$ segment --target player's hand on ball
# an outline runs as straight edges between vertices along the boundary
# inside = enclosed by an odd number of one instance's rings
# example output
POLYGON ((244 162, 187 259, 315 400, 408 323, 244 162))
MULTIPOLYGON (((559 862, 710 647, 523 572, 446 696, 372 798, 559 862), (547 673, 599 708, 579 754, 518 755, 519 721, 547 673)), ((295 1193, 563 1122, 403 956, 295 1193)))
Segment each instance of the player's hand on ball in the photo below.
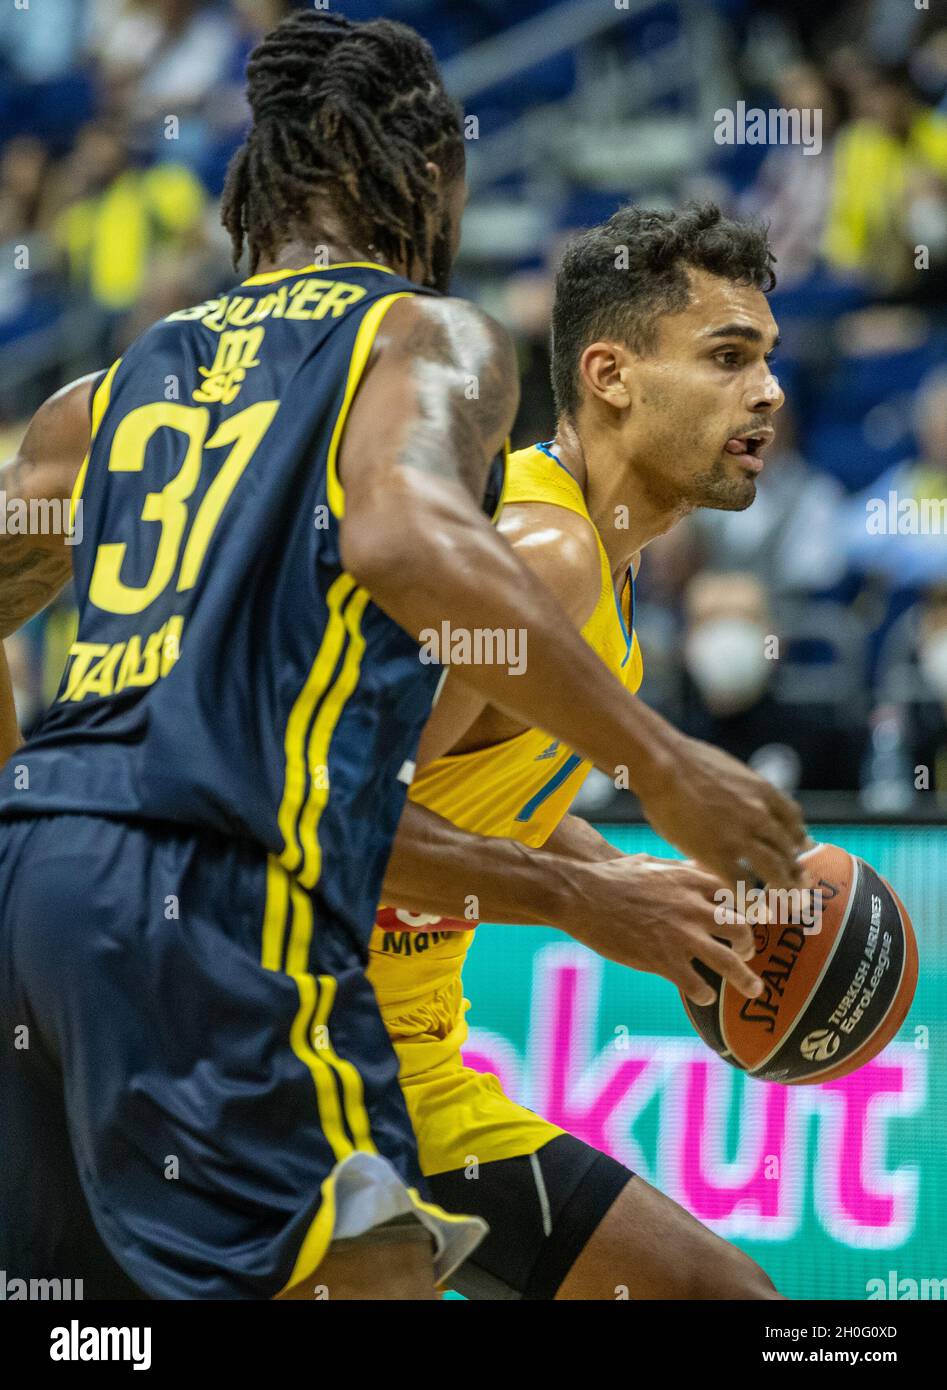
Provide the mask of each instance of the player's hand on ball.
POLYGON ((681 736, 673 775, 655 779, 653 787, 636 788, 645 814, 653 829, 688 855, 718 874, 732 888, 742 879, 752 886, 757 880, 777 889, 799 886, 802 874, 796 858, 805 845, 807 835, 799 806, 737 759, 703 741, 681 736))
POLYGON ((661 975, 673 983, 696 1004, 711 1004, 716 997, 714 989, 699 975, 692 962, 699 960, 745 995, 755 998, 761 991, 761 983, 744 962, 754 957, 753 934, 745 918, 719 901, 724 884, 715 875, 696 865, 642 856, 626 856, 590 866, 583 907, 573 922, 559 922, 561 927, 603 957, 629 967, 661 975))

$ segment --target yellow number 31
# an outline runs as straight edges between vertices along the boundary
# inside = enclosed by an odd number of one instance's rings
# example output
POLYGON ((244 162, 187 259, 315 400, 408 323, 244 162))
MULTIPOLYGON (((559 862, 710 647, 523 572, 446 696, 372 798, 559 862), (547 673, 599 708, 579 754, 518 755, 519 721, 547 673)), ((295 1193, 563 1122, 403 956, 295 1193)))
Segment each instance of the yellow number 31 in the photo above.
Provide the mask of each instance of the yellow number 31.
POLYGON ((225 505, 273 419, 280 402, 258 402, 223 421, 210 439, 206 438, 210 417, 208 409, 160 401, 136 408, 121 420, 114 435, 107 468, 116 472, 142 472, 148 443, 159 429, 168 428, 186 436, 187 447, 181 467, 160 492, 151 492, 146 495, 139 519, 160 524, 161 529, 152 570, 144 586, 127 585, 120 576, 127 549, 125 542, 103 542, 97 548, 90 586, 90 601, 104 611, 123 614, 139 613, 146 609, 169 585, 181 556, 176 591, 188 591, 196 582, 206 552, 225 505), (205 450, 225 447, 232 446, 200 502, 182 555, 181 550, 189 514, 187 504, 199 480, 205 450))

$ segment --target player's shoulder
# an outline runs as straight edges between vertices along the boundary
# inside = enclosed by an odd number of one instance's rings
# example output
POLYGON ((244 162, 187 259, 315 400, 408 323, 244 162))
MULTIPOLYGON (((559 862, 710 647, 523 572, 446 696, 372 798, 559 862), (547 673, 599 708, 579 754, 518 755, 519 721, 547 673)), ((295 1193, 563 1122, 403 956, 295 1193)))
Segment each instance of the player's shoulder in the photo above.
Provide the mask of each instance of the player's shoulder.
POLYGON ((514 379, 516 374, 515 350, 509 333, 493 316, 469 301, 459 298, 421 294, 407 294, 390 307, 377 341, 382 349, 388 347, 422 358, 449 358, 459 363, 489 362, 508 367, 514 379))
POLYGON ((107 372, 97 371, 77 379, 58 390, 39 406, 32 418, 20 450, 21 454, 32 454, 57 457, 73 453, 81 457, 87 446, 90 432, 92 399, 107 372))
POLYGON ((562 606, 579 626, 583 626, 595 608, 601 589, 601 556, 596 532, 588 517, 553 502, 537 500, 512 502, 504 506, 498 525, 499 530, 516 551, 519 557, 556 596, 562 606))
POLYGON ((420 386, 427 410, 451 412, 455 418, 468 420, 481 438, 488 442, 491 452, 499 448, 512 426, 519 400, 519 380, 515 352, 509 334, 494 318, 466 300, 427 295, 407 295, 391 304, 376 335, 370 369, 397 394, 409 377, 416 391, 420 386))

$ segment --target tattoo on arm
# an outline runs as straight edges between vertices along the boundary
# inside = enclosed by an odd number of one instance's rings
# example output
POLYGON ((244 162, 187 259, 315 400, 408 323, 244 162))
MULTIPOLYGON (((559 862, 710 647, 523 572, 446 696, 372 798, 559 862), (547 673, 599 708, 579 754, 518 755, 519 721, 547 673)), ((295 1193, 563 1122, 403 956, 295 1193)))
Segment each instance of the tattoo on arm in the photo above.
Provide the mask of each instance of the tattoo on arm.
POLYGON ((60 554, 37 545, 34 536, 7 536, 0 552, 0 637, 7 637, 37 613, 59 594, 71 577, 71 554, 64 546, 60 554))
POLYGON ((463 302, 436 301, 426 305, 404 340, 402 351, 411 362, 422 412, 406 438, 401 457, 403 463, 460 483, 480 500, 486 469, 512 424, 519 396, 515 351, 505 330, 486 315, 463 302), (451 456, 445 456, 444 439, 452 440, 451 456))

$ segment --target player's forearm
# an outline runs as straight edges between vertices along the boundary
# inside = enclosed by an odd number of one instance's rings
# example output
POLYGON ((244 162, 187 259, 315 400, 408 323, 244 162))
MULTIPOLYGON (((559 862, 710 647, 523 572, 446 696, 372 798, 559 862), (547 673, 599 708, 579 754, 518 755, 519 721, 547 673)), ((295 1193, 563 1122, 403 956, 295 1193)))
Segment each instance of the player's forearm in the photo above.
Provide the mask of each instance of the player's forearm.
POLYGON ((384 879, 382 901, 391 906, 470 921, 485 920, 527 925, 557 925, 572 918, 583 902, 588 888, 586 864, 559 854, 530 849, 512 840, 472 835, 410 800, 406 805, 384 879))
MULTIPOLYGON (((559 604, 489 525, 474 517, 460 491, 420 477, 404 469, 395 492, 359 522, 365 539, 354 562, 345 562, 386 612, 421 641, 429 632, 440 636, 446 622, 449 634, 469 638, 491 630, 503 633, 508 645, 507 664, 474 661, 463 666, 463 680, 493 704, 561 739, 612 776, 623 769, 628 787, 640 792, 669 776, 683 736, 624 688, 565 616, 559 604), (515 644, 521 674, 509 675, 510 657, 515 644)), ((451 652, 440 646, 440 658, 450 660, 451 652)))
POLYGON ((89 399, 95 375, 82 378, 59 391, 41 406, 31 421, 17 456, 0 469, 0 493, 12 518, 15 509, 21 519, 15 529, 9 522, 0 537, 0 637, 8 636, 51 602, 69 581, 72 573, 72 542, 81 538, 81 512, 73 534, 70 499, 90 437, 89 399))
POLYGON ((544 850, 568 859, 592 863, 605 862, 625 856, 590 824, 579 816, 567 814, 545 842, 544 850))
MULTIPOLYGON (((11 534, 9 529, 0 536, 0 639, 9 636, 39 612, 59 594, 71 577, 71 552, 61 539, 51 541, 49 536, 35 533, 11 534)), ((21 486, 19 471, 15 463, 0 470, 0 494, 7 505, 21 503, 28 507, 35 494, 21 486)))

